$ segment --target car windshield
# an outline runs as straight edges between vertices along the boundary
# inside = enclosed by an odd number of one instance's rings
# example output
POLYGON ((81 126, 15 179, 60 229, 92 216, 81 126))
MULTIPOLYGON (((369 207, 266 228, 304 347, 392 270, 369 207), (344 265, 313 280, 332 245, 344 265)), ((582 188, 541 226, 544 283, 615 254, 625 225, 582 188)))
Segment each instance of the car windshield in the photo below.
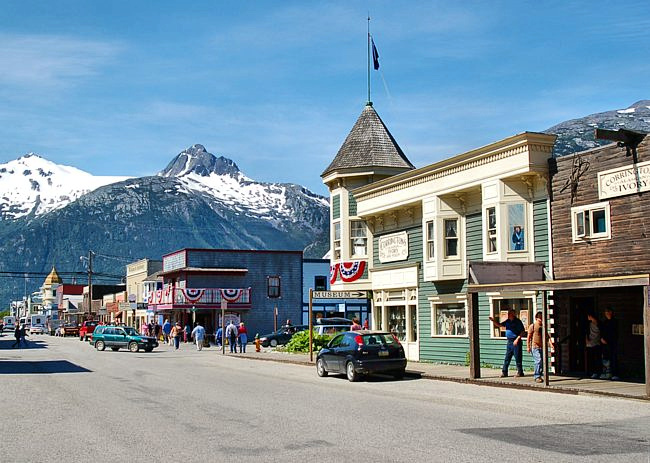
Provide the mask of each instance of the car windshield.
POLYGON ((133 336, 134 335, 138 335, 137 331, 132 327, 123 327, 123 328, 127 335, 133 336))
POLYGON ((365 345, 392 345, 396 343, 395 339, 389 334, 369 334, 361 336, 365 345))

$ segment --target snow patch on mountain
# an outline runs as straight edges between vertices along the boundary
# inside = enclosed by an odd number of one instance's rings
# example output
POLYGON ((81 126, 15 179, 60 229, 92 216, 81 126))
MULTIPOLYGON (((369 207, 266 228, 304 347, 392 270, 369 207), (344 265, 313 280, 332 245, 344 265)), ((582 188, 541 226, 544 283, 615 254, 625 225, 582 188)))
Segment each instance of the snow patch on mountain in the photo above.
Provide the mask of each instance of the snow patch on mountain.
POLYGON ((128 179, 130 177, 106 176, 95 176, 73 167, 56 164, 34 153, 30 153, 5 164, 0 164, 0 216, 4 219, 15 219, 29 215, 41 215, 63 207, 81 196, 102 186, 128 179))

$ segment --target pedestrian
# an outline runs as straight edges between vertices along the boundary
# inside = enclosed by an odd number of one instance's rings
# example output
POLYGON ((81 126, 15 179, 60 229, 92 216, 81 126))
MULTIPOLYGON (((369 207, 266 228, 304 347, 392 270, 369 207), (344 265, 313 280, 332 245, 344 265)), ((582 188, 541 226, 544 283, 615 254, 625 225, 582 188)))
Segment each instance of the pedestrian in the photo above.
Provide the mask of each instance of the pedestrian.
POLYGON ((228 340, 230 347, 230 353, 237 353, 236 346, 238 332, 237 328, 232 320, 231 320, 229 325, 226 328, 226 336, 228 340))
POLYGON ((247 334, 247 330, 245 326, 244 322, 240 322, 238 330, 239 342, 240 353, 245 353, 246 351, 246 346, 248 341, 247 334))
POLYGON ((594 313, 590 312, 587 316, 589 323, 588 325, 585 339, 586 343, 586 356, 587 363, 586 368, 587 374, 591 376, 592 379, 596 379, 600 378, 602 367, 602 362, 601 333, 599 323, 594 313))
POLYGON ((15 342, 12 346, 12 348, 15 348, 16 346, 20 347, 21 335, 21 327, 17 323, 14 330, 15 342))
POLYGON ((189 342, 191 338, 191 335, 192 329, 190 324, 189 321, 185 324, 184 335, 184 342, 189 342))
POLYGON ((155 334, 154 333, 154 326, 152 322, 150 321, 147 325, 147 336, 151 336, 152 338, 155 334))
POLYGON ((203 326, 198 322, 195 322, 195 326, 191 333, 191 335, 195 341, 197 348, 198 351, 201 351, 203 347, 203 344, 205 336, 205 330, 203 326))
POLYGON ((350 331, 358 331, 362 329, 362 327, 359 323, 358 317, 357 319, 356 317, 352 319, 353 322, 350 328, 350 331))
MULTIPOLYGON (((541 311, 538 311, 535 316, 534 324, 529 325, 527 339, 527 351, 532 354, 535 366, 534 371, 534 378, 535 382, 539 383, 543 382, 542 374, 543 376, 543 337, 543 332, 545 332, 542 319, 543 315, 541 311)), ((547 331, 546 335, 551 347, 552 352, 554 349, 554 343, 547 331)))
POLYGON ((363 324, 363 328, 364 330, 368 330, 369 328, 369 322, 367 318, 366 319, 363 324))
POLYGON ((154 331, 155 337, 157 341, 160 341, 161 334, 162 328, 160 324, 156 321, 154 325, 154 331))
POLYGON ((292 326, 291 320, 289 319, 287 319, 286 322, 286 324, 284 325, 288 326, 292 326))
POLYGON ((175 350, 178 350, 180 346, 180 341, 182 334, 182 328, 179 322, 175 322, 177 323, 172 327, 170 334, 174 347, 175 350))
POLYGON ((614 308, 610 306, 605 311, 605 318, 601 323, 600 329, 601 333, 602 354, 604 371, 601 375, 601 379, 605 379, 618 380, 618 321, 614 316, 614 308))
POLYGON ((217 346, 221 346, 223 341, 222 336, 223 338, 223 330, 221 326, 218 326, 218 327, 215 333, 215 345, 217 346))
POLYGON ((164 344, 170 344, 170 335, 172 327, 170 322, 167 318, 164 323, 162 328, 163 332, 163 340, 164 344))
POLYGON ((491 315, 489 319, 496 328, 506 327, 506 351, 503 364, 501 377, 508 377, 508 371, 511 360, 514 354, 517 370, 515 377, 524 377, 522 358, 522 344, 521 340, 525 330, 523 324, 519 318, 517 318, 514 310, 508 308, 508 318, 502 322, 498 322, 491 315))

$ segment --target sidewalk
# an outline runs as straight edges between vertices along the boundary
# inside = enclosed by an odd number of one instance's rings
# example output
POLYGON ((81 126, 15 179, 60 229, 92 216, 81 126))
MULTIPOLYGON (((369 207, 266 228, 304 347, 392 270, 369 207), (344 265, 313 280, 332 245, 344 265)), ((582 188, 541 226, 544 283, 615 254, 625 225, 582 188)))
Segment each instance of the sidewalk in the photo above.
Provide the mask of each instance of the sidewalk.
MULTIPOLYGON (((469 367, 465 366, 437 364, 409 361, 407 367, 406 375, 433 380, 451 381, 479 385, 523 389, 570 394, 580 394, 584 393, 615 397, 650 400, 645 394, 645 384, 621 381, 613 381, 570 376, 550 376, 549 386, 534 382, 532 372, 526 372, 526 376, 522 378, 509 377, 500 379, 501 369, 481 368, 481 379, 469 379, 469 367)), ((315 363, 309 361, 309 354, 297 354, 264 349, 260 353, 255 352, 254 346, 249 345, 245 354, 227 354, 242 358, 249 359, 280 362, 311 366, 315 363)))

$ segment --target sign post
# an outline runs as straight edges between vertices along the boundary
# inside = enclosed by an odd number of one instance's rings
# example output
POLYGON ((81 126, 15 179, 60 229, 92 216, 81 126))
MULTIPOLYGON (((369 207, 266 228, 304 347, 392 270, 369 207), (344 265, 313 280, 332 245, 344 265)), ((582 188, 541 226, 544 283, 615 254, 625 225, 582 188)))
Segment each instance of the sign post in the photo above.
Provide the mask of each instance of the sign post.
POLYGON ((226 330, 225 323, 225 312, 227 308, 227 302, 223 297, 223 295, 221 295, 222 299, 221 300, 221 316, 222 338, 222 354, 225 355, 225 334, 226 330))
POLYGON ((312 287, 309 290, 309 305, 308 312, 309 346, 310 362, 313 362, 313 348, 312 344, 313 340, 313 324, 312 320, 313 308, 313 296, 314 292, 312 287))

